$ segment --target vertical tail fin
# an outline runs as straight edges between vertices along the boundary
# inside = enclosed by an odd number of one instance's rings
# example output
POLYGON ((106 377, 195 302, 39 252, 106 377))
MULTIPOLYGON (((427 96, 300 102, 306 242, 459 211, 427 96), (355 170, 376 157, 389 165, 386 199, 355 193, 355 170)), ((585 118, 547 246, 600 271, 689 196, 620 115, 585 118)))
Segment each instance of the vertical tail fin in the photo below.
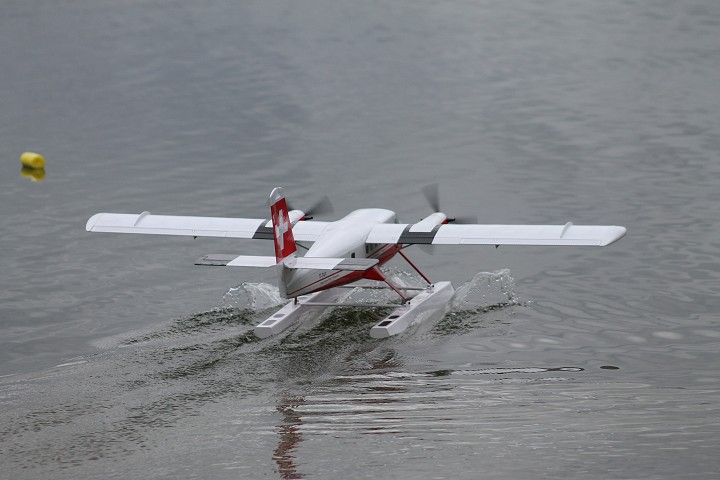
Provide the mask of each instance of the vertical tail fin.
POLYGON ((279 263, 284 259, 296 253, 296 248, 288 209, 282 188, 278 187, 271 192, 269 199, 273 229, 276 261, 279 263))

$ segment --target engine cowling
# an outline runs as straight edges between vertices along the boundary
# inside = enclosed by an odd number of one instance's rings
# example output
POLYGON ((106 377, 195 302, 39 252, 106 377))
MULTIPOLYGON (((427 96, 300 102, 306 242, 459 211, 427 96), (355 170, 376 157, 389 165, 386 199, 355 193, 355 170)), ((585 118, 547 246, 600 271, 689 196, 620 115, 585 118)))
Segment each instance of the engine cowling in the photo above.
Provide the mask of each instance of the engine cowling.
POLYGON ((414 231, 430 231, 435 227, 444 224, 448 223, 448 216, 441 212, 435 212, 414 225, 413 228, 414 231))
POLYGON ((299 221, 304 219, 305 217, 305 212, 304 212, 300 210, 290 210, 288 213, 289 218, 290 222, 293 226, 299 221))

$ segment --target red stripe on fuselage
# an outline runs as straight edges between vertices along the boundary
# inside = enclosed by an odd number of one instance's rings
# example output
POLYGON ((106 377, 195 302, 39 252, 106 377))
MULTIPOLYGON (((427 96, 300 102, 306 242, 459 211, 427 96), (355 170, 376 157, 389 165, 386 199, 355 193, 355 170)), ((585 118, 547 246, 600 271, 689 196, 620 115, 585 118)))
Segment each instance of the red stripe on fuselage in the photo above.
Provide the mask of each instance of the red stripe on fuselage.
MULTIPOLYGON (((346 271, 337 270, 332 273, 324 277, 286 294, 288 298, 292 298, 298 296, 332 288, 344 285, 358 281, 363 278, 365 271, 350 271, 345 275, 327 284, 322 285, 308 291, 305 290, 312 287, 317 284, 346 271), (303 292, 302 294, 297 292, 303 292)), ((396 255, 399 250, 399 246, 395 244, 382 244, 379 248, 370 253, 366 258, 377 258, 379 262, 378 266, 382 265, 390 260, 396 255)))
MULTIPOLYGON (((338 270, 309 284, 297 289, 292 292, 288 292, 287 295, 289 298, 293 298, 295 296, 299 296, 298 292, 304 291, 304 290, 309 288, 316 284, 328 279, 341 273, 342 271, 338 270)), ((331 288, 324 285, 320 287, 303 293, 304 294, 312 293, 318 291, 326 289, 331 288)))

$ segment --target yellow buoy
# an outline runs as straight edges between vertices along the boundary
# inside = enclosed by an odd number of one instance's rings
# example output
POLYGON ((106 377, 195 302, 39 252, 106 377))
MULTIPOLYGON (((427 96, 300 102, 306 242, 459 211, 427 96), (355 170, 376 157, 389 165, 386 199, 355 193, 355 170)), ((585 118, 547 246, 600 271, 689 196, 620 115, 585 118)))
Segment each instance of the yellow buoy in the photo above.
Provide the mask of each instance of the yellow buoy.
POLYGON ((34 169, 39 169, 44 168, 45 164, 45 160, 43 156, 39 154, 31 152, 23 152, 20 158, 22 165, 29 168, 34 169))

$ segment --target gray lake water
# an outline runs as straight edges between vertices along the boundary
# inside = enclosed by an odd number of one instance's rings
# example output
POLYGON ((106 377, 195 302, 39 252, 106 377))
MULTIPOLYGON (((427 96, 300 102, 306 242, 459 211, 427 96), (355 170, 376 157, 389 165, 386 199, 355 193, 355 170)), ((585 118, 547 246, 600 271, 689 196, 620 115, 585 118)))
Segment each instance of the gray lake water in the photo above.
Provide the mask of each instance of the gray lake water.
POLYGON ((431 478, 718 479, 720 442, 720 3, 714 0, 662 1, 370 1, 5 0, 0 11, 0 478, 431 478), (283 186, 294 205, 303 206, 329 194, 339 217, 359 207, 391 207, 407 223, 431 213, 419 190, 433 181, 440 184, 443 210, 452 215, 477 214, 481 223, 615 224, 628 226, 628 236, 608 248, 454 247, 407 251, 431 278, 467 287, 446 317, 386 340, 371 339, 367 333, 382 311, 332 310, 274 339, 258 340, 251 331, 277 304, 271 272, 193 267, 194 259, 205 253, 272 254, 272 245, 262 242, 85 233, 85 221, 98 211, 267 218, 266 198, 273 186, 283 186), (43 180, 34 182, 20 167, 19 155, 34 150, 48 158, 43 180))

